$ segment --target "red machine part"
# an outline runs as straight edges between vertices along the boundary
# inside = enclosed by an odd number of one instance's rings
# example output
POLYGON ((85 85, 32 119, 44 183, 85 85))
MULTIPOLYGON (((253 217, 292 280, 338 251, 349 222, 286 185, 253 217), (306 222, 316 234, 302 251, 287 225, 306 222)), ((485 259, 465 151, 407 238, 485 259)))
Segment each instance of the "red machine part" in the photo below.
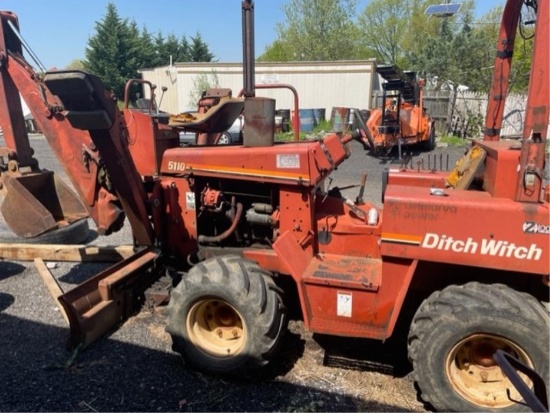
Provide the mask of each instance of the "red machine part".
POLYGON ((514 45, 515 38, 522 7, 523 7, 523 1, 507 1, 503 11, 502 21, 497 42, 497 49, 494 66, 493 77, 485 123, 484 140, 500 140, 500 129, 503 120, 504 104, 507 95, 508 85, 508 80, 510 76, 514 45))
MULTIPOLYGON (((33 181, 41 181, 43 174, 33 158, 27 133, 24 126, 19 94, 23 97, 36 121, 77 191, 86 208, 78 212, 76 217, 81 218, 86 217, 86 209, 96 223, 100 233, 108 234, 121 228, 124 218, 124 214, 117 196, 107 184, 108 178, 106 171, 99 166, 97 151, 87 131, 79 130, 72 127, 61 114, 62 105, 22 56, 21 43, 14 32, 19 26, 17 16, 10 12, 0 12, 0 58, 2 62, 0 73, 0 97, 4 102, 0 107, 0 122, 2 126, 7 147, 17 155, 17 165, 16 172, 24 171, 27 176, 18 192, 6 193, 6 200, 21 193, 26 199, 32 198, 56 200, 61 196, 54 186, 47 187, 39 184, 40 194, 35 194, 33 181), (81 161, 76 163, 66 162, 74 159, 81 161)), ((11 213, 4 211, 5 220, 17 233, 17 227, 21 222, 20 218, 22 211, 32 221, 31 216, 46 216, 48 211, 28 209, 33 203, 18 203, 17 209, 11 213)), ((31 236, 53 228, 39 225, 40 219, 35 219, 36 227, 31 236)), ((74 204, 80 201, 71 199, 70 192, 64 190, 64 196, 68 197, 68 202, 74 204)), ((8 170, 3 176, 11 175, 8 170)), ((62 221, 68 214, 62 214, 62 221)), ((57 213, 52 214, 58 218, 57 213)))
POLYGON ((222 191, 212 189, 206 186, 201 193, 201 207, 208 209, 214 210, 218 210, 221 208, 221 204, 224 200, 224 197, 222 191))

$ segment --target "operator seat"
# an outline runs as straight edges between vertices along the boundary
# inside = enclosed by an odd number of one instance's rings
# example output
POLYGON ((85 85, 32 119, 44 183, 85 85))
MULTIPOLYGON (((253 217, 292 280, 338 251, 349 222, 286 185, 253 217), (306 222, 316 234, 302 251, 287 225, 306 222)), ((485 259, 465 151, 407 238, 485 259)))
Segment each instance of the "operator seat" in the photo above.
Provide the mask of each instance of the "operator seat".
POLYGON ((199 103, 199 107, 197 112, 186 112, 170 116, 169 122, 169 126, 174 127, 180 127, 190 132, 207 133, 220 133, 225 131, 231 127, 244 108, 244 97, 232 98, 230 89, 209 89, 203 93, 199 103))

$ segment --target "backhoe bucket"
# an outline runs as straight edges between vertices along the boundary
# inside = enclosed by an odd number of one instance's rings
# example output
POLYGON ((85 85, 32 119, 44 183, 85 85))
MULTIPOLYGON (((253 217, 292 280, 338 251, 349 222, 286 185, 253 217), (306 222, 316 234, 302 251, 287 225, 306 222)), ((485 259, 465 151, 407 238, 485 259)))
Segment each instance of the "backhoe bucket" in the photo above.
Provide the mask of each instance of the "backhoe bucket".
POLYGON ((2 176, 5 196, 0 209, 6 223, 15 234, 21 237, 34 237, 48 231, 69 225, 78 220, 88 217, 88 212, 82 203, 67 185, 51 171, 44 170, 40 172, 16 177, 7 175, 2 176))
POLYGON ((155 261, 159 255, 159 251, 151 247, 147 247, 126 259, 112 266, 59 297, 60 302, 64 309, 70 324, 70 336, 68 348, 85 347, 106 333, 119 323, 130 317, 144 302, 144 291, 154 283, 161 275, 155 267, 155 261))

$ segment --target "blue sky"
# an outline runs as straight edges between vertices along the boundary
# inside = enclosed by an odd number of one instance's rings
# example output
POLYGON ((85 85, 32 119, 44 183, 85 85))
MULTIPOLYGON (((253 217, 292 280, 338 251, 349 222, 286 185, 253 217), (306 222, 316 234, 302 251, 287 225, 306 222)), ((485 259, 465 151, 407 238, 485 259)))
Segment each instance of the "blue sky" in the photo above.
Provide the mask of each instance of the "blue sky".
MULTIPOLYGON (((192 36, 199 32, 218 60, 226 62, 242 62, 241 7, 241 0, 185 0, 181 1, 167 0, 114 0, 120 17, 134 19, 140 28, 145 25, 150 32, 155 33, 161 31, 164 35, 173 34, 179 37, 183 35, 192 36)), ((88 40, 95 32, 95 23, 102 20, 109 0, 56 0, 51 2, 42 0, 2 0, 0 6, 2 10, 15 12, 19 16, 20 32, 47 69, 54 67, 62 68, 75 59, 85 58, 85 49, 88 40)), ((276 23, 283 21, 282 6, 293 0, 255 0, 255 34, 256 56, 260 55, 276 38, 276 23)), ((476 0, 476 15, 481 15, 495 6, 503 4, 505 0, 476 0)), ((369 0, 359 0, 359 10, 363 9, 369 0)))

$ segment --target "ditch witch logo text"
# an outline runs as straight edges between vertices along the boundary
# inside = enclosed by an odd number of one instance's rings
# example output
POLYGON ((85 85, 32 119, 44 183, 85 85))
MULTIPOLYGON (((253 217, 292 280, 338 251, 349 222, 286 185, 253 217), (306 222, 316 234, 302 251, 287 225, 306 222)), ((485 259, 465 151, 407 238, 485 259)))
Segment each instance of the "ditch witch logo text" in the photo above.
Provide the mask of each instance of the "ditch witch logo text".
POLYGON ((462 253, 486 255, 490 256, 512 258, 523 260, 539 260, 542 255, 542 249, 533 243, 529 247, 515 244, 507 241, 491 239, 483 239, 479 242, 470 237, 465 240, 456 239, 450 236, 427 233, 424 237, 420 246, 423 248, 432 249, 462 253))

